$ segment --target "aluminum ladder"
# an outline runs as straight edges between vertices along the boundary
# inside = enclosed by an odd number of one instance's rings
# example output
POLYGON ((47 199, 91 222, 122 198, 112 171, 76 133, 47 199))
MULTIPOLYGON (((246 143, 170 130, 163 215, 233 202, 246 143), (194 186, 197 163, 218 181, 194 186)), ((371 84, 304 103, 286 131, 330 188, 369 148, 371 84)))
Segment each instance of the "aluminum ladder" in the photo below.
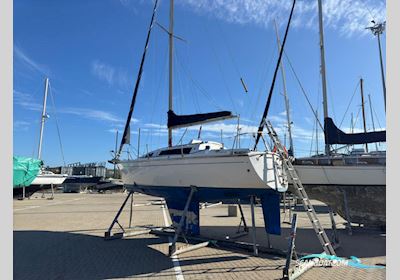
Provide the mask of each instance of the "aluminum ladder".
POLYGON ((320 222, 305 190, 298 175, 293 166, 290 160, 273 127, 270 121, 266 121, 266 126, 268 133, 274 144, 276 148, 276 152, 280 155, 284 167, 287 172, 287 176, 288 176, 292 179, 292 183, 299 197, 302 201, 303 206, 308 216, 320 242, 322 246, 325 253, 329 255, 336 255, 333 247, 325 231, 320 222))

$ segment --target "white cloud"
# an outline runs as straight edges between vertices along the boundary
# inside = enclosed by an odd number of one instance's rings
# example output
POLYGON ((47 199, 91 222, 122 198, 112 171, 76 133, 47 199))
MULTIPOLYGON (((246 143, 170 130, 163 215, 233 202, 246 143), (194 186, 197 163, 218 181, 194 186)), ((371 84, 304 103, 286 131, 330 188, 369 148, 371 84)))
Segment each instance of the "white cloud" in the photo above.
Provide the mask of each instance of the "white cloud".
POLYGON ((23 107, 24 108, 33 111, 42 111, 42 105, 36 102, 33 98, 31 94, 22 92, 14 89, 13 92, 13 96, 14 104, 16 104, 23 107))
MULTIPOLYGON (((189 7, 201 14, 211 15, 225 21, 240 24, 253 24, 265 27, 271 27, 275 18, 279 24, 286 24, 291 8, 291 1, 267 0, 177 0, 180 5, 189 7)), ((366 34, 369 32, 364 28, 370 25, 370 22, 374 17, 377 21, 386 19, 386 7, 384 2, 368 0, 364 1, 358 0, 328 0, 323 1, 324 23, 325 26, 339 31, 342 35, 349 36, 356 34, 366 34)), ((318 23, 317 18, 318 13, 316 0, 304 1, 296 2, 293 18, 293 26, 296 27, 316 28, 318 23)))
POLYGON ((22 121, 18 120, 20 121, 14 121, 13 123, 13 127, 14 131, 24 131, 28 130, 29 126, 30 128, 31 123, 26 121, 22 121))
POLYGON ((128 75, 127 72, 121 69, 116 68, 106 63, 102 62, 98 60, 93 60, 91 68, 93 76, 94 75, 99 79, 104 81, 110 86, 117 86, 121 88, 126 91, 130 86, 130 80, 128 75))
POLYGON ((42 74, 49 75, 50 73, 50 71, 48 67, 40 64, 35 61, 30 57, 19 47, 15 45, 14 44, 13 50, 14 54, 14 58, 21 62, 27 67, 38 72, 42 74))
POLYGON ((89 119, 93 120, 110 122, 113 123, 121 123, 125 121, 123 119, 116 116, 112 113, 105 111, 101 110, 97 110, 86 108, 70 108, 72 107, 68 108, 60 109, 60 113, 70 114, 75 115, 89 119))
POLYGON ((114 81, 114 79, 115 69, 111 66, 101 62, 97 60, 95 60, 92 64, 92 73, 97 77, 102 80, 106 81, 109 85, 113 85, 114 81))

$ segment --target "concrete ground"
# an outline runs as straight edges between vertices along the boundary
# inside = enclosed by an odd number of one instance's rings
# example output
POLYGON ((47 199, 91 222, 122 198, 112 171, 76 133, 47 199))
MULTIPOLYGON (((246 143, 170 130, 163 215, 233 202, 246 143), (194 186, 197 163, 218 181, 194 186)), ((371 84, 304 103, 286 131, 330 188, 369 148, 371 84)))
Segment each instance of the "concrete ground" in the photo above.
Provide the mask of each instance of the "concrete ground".
MULTIPOLYGON (((285 263, 284 258, 265 254, 255 257, 249 252, 223 248, 207 247, 180 255, 172 259, 168 257, 168 238, 148 234, 124 239, 105 241, 103 236, 127 194, 120 193, 98 194, 67 194, 57 193, 54 200, 43 199, 40 194, 33 195, 31 199, 22 201, 14 200, 14 279, 119 279, 123 278, 184 279, 276 279, 282 278, 282 269, 285 263)), ((386 264, 385 234, 372 231, 354 230, 352 236, 348 235, 342 224, 344 220, 335 215, 341 247, 336 250, 337 255, 345 257, 356 256, 366 265, 386 264)), ((201 210, 201 235, 213 239, 222 239, 229 235, 231 240, 236 233, 240 218, 227 216, 227 205, 218 205, 201 210)), ((166 210, 158 198, 134 194, 133 226, 164 226, 170 222, 166 210)), ((385 279, 386 269, 363 269, 344 266, 340 267, 322 267, 314 268, 302 275, 300 279, 385 279)), ((296 246, 298 252, 307 253, 321 253, 322 249, 304 211, 298 211, 298 230, 296 246)), ((290 224, 282 223, 283 231, 281 236, 270 236, 272 247, 287 250, 290 224)), ((267 236, 263 227, 263 219, 260 206, 256 208, 257 243, 267 247, 267 236)), ((318 215, 324 227, 330 228, 331 224, 325 205, 315 202, 322 213, 318 215)), ((127 227, 129 218, 129 207, 126 207, 120 218, 120 223, 127 227)), ((246 204, 243 207, 247 221, 250 225, 250 208, 246 204)), ((251 241, 251 235, 236 239, 242 241, 251 241)), ((329 237, 332 231, 326 230, 329 237)), ((289 221, 287 212, 285 220, 289 221)))

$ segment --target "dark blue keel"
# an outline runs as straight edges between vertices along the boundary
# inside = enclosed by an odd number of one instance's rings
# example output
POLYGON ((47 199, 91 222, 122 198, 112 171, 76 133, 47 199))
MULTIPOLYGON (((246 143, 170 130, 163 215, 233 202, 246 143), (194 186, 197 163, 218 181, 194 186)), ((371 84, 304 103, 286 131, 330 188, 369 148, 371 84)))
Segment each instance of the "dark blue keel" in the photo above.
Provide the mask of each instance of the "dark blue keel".
MULTIPOLYGON (((184 225, 185 234, 190 235, 200 235, 200 225, 199 202, 217 202, 221 201, 225 203, 237 203, 238 199, 243 203, 250 203, 250 197, 255 196, 261 199, 263 213, 266 232, 270 234, 281 235, 280 220, 280 197, 279 192, 269 189, 253 189, 221 188, 197 187, 189 206, 188 215, 188 223, 184 225)), ((161 197, 165 198, 173 223, 179 223, 180 218, 191 189, 191 187, 170 187, 150 186, 126 185, 128 190, 146 194, 153 196, 161 197)))

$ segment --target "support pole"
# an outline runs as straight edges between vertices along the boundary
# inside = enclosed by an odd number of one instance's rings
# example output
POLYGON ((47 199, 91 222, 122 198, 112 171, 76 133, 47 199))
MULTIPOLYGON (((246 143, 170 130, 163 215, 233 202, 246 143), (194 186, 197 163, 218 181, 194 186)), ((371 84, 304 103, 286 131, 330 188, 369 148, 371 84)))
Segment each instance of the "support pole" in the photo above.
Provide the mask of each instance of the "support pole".
POLYGON ((50 199, 54 199, 54 186, 52 183, 51 186, 52 195, 50 199))
POLYGON ((129 228, 131 228, 132 219, 133 205, 133 193, 131 196, 130 207, 130 211, 129 224, 129 228))
POLYGON ((252 227, 252 234, 253 248, 254 256, 258 256, 258 250, 256 242, 256 234, 255 217, 254 208, 255 200, 255 196, 251 196, 251 209, 252 227))
POLYGON ((242 207, 240 201, 240 199, 238 199, 238 205, 241 216, 241 221, 239 225, 238 232, 239 233, 240 226, 243 221, 243 223, 244 231, 247 232, 249 231, 248 228, 244 215, 242 207))
POLYGON ((130 196, 133 195, 134 192, 129 192, 128 196, 127 196, 116 215, 113 221, 105 234, 105 238, 107 239, 111 237, 111 233, 113 226, 117 223, 120 227, 122 226, 118 223, 118 219, 130 196))
POLYGON ((196 187, 192 186, 191 189, 190 193, 187 200, 182 214, 177 228, 175 231, 174 237, 169 247, 169 256, 172 256, 176 251, 176 244, 177 240, 180 235, 182 231, 183 226, 185 221, 188 209, 194 193, 196 191, 196 187))
POLYGON ((23 201, 25 198, 25 188, 27 187, 23 186, 23 192, 22 197, 23 201))
POLYGON ((340 246, 340 242, 339 237, 337 232, 336 221, 335 223, 333 212, 331 208, 329 206, 329 213, 332 226, 332 237, 330 237, 334 240, 334 244, 333 244, 335 249, 339 247, 340 246))
POLYGON ((347 225, 348 231, 348 235, 352 235, 352 231, 350 215, 349 213, 347 197, 346 190, 343 190, 344 207, 347 223, 348 221, 348 227, 347 225))
POLYGON ((139 127, 138 132, 138 137, 137 152, 137 158, 141 157, 140 156, 140 143, 141 131, 139 127))
POLYGON ((293 216, 292 223, 291 221, 292 226, 291 228, 290 239, 289 241, 287 254, 285 266, 283 270, 283 279, 290 279, 290 267, 291 261, 295 252, 295 243, 297 227, 297 215, 296 212, 293 216))

